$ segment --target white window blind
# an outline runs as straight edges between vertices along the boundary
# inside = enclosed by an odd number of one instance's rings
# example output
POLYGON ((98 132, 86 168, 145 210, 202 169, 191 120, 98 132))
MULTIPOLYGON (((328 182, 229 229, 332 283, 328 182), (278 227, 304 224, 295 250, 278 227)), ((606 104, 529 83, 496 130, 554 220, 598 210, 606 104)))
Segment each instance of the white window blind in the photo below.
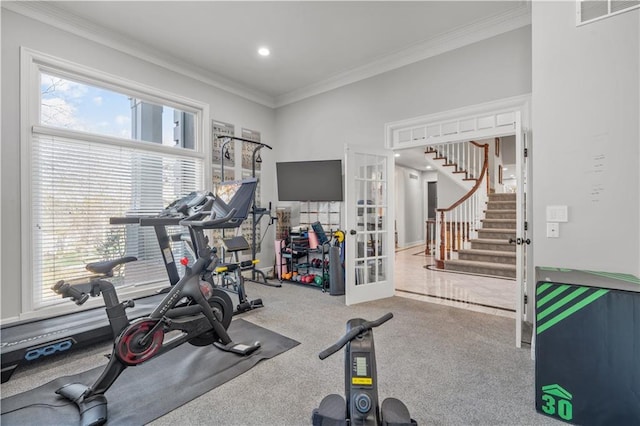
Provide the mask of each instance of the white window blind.
MULTIPOLYGON (((176 199, 198 189, 203 181, 203 160, 192 151, 181 149, 156 149, 148 142, 138 142, 129 146, 113 143, 107 138, 82 138, 69 131, 69 136, 61 136, 55 132, 47 133, 45 127, 34 129, 32 141, 32 220, 33 300, 34 308, 50 305, 61 300, 49 288, 60 279, 67 280, 87 276, 86 263, 126 256, 136 256, 138 261, 126 264, 117 273, 113 280, 116 286, 136 286, 167 281, 167 276, 153 227, 141 227, 137 225, 109 225, 110 217, 154 215, 176 199)), ((173 248, 177 257, 184 253, 183 243, 177 242, 173 248)))

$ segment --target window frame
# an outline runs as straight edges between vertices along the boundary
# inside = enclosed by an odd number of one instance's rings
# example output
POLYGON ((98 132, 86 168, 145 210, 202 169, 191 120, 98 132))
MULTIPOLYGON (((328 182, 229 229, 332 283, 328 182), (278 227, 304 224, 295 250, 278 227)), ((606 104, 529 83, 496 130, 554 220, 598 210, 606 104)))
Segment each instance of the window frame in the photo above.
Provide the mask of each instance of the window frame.
MULTIPOLYGON (((202 162, 202 181, 198 184, 203 188, 211 179, 211 148, 208 104, 124 78, 33 50, 22 46, 20 52, 20 88, 21 196, 21 308, 20 319, 30 319, 57 315, 71 311, 77 311, 78 307, 69 303, 38 307, 34 300, 35 290, 32 266, 34 261, 33 256, 34 243, 32 231, 32 202, 33 140, 39 134, 45 133, 50 135, 103 143, 115 146, 141 148, 156 153, 174 154, 178 152, 202 162), (79 82, 95 86, 160 105, 164 105, 194 114, 194 131, 195 145, 193 149, 167 146, 157 143, 116 137, 40 124, 40 71, 79 82)), ((160 283, 156 285, 147 285, 140 288, 135 286, 124 288, 120 295, 123 298, 139 297, 153 293, 166 284, 160 283)), ((103 305, 101 298, 91 298, 82 308, 87 309, 103 305)))
POLYGON ((586 0, 576 0, 576 27, 578 27, 596 22, 608 18, 640 8, 640 4, 636 5, 623 9, 613 12, 611 10, 611 4, 613 0, 604 0, 607 4, 607 13, 603 15, 584 21, 582 21, 582 13, 581 4, 586 0))

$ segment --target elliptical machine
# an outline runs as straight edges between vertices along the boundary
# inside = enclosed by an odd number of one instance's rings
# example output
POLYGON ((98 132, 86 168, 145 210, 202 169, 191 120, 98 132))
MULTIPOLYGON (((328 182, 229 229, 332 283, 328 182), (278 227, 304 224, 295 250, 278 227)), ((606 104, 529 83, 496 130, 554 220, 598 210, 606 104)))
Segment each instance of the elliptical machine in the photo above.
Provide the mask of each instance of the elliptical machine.
POLYGON ((319 358, 323 360, 339 350, 346 345, 345 354, 345 393, 346 399, 337 394, 330 394, 321 401, 319 408, 313 410, 312 421, 313 426, 343 426, 366 425, 403 426, 417 425, 416 421, 412 419, 406 406, 400 400, 393 398, 387 398, 379 405, 377 385, 377 368, 372 328, 379 326, 393 317, 393 313, 388 313, 375 321, 366 321, 360 318, 350 319, 346 324, 347 333, 334 344, 320 353, 319 358))
POLYGON ((80 412, 82 425, 103 425, 107 420, 107 401, 104 394, 127 367, 139 365, 187 342, 195 346, 213 345, 222 350, 246 356, 261 348, 259 342, 248 344, 233 343, 226 330, 231 322, 233 308, 230 297, 222 290, 213 287, 209 282, 201 280, 202 272, 210 268, 213 257, 204 230, 223 226, 234 217, 235 211, 209 193, 199 205, 193 206, 188 217, 180 221, 180 225, 188 227, 192 245, 197 256, 193 265, 185 265, 185 274, 168 292, 149 316, 129 321, 125 309, 135 306, 132 300, 120 303, 114 285, 106 279, 113 276, 113 270, 116 266, 137 260, 134 256, 88 264, 86 269, 95 274, 88 282, 77 284, 60 281, 53 286, 53 290, 64 297, 69 297, 80 306, 91 296, 96 297, 102 294, 115 341, 108 363, 100 376, 91 387, 75 382, 59 388, 56 393, 75 403, 80 412))

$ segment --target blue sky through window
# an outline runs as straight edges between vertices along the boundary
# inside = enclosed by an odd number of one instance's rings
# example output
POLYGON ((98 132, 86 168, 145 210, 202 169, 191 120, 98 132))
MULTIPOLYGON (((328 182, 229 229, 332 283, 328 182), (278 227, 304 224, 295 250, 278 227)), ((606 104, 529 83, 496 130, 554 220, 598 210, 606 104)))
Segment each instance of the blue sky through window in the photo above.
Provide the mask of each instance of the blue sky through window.
MULTIPOLYGON (((41 104, 40 119, 41 124, 121 138, 132 139, 132 114, 131 100, 129 96, 109 90, 42 73, 41 78, 41 104)), ((162 120, 162 144, 170 146, 176 145, 173 139, 174 115, 174 109, 163 105, 162 120)))

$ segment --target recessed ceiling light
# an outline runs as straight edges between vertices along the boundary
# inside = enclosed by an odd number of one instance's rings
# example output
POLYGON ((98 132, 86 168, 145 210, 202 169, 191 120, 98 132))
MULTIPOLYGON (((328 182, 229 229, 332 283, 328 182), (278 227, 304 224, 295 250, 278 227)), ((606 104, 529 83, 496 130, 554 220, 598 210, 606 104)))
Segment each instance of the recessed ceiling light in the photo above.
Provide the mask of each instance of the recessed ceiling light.
POLYGON ((509 169, 505 167, 504 166, 503 171, 507 171, 509 169))
POLYGON ((258 49, 258 51, 259 55, 264 56, 266 56, 265 57, 270 55, 270 50, 266 47, 262 47, 258 49))
POLYGON ((433 168, 429 165, 425 167, 427 168, 425 169, 431 169, 433 168))
POLYGON ((400 154, 399 153, 395 153, 395 157, 400 157, 400 154))

